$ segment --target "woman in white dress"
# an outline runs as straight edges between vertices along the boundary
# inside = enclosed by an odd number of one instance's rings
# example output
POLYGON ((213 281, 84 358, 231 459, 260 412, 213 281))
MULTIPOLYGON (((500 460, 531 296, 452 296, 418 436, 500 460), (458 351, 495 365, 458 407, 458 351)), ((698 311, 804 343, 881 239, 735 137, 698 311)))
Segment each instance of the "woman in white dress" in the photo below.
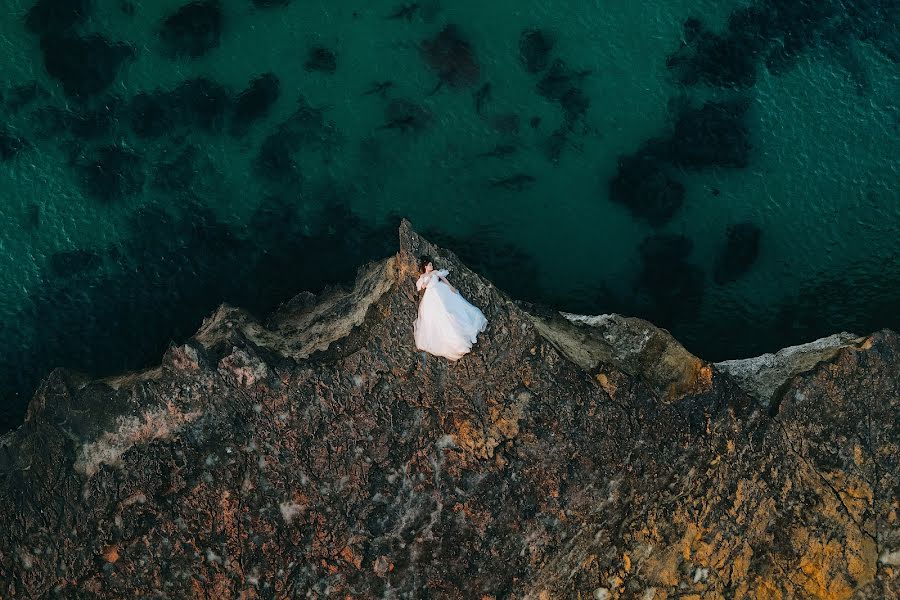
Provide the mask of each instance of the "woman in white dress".
POLYGON ((414 335, 417 349, 455 361, 470 351, 479 333, 485 330, 487 321, 483 313, 476 307, 465 300, 461 295, 446 279, 449 270, 434 270, 430 257, 424 256, 420 262, 421 275, 416 282, 417 291, 424 291, 418 310, 418 316, 414 324, 414 335))

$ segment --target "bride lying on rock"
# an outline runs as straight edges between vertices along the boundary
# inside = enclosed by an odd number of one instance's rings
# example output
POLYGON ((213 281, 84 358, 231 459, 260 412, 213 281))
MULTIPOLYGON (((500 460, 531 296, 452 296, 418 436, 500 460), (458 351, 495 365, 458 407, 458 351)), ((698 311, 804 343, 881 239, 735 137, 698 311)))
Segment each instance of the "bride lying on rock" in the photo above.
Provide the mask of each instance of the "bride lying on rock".
POLYGON ((430 257, 426 256, 420 260, 420 270, 421 274, 416 283, 417 291, 424 291, 418 310, 418 316, 414 324, 414 335, 417 349, 453 360, 457 360, 470 351, 479 333, 485 330, 487 321, 483 313, 463 298, 458 291, 446 280, 449 270, 434 270, 430 257))

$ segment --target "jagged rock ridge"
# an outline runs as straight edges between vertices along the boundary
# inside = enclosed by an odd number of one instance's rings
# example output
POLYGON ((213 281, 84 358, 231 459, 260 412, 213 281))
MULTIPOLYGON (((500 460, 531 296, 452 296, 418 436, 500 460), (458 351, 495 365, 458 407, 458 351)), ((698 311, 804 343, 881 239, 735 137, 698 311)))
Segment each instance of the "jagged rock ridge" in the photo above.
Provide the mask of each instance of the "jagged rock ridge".
POLYGON ((843 337, 813 359, 796 360, 755 388, 685 351, 669 334, 635 318, 562 315, 519 304, 402 224, 398 255, 362 269, 354 289, 302 294, 262 323, 237 308, 221 307, 186 344, 171 347, 158 368, 97 382, 59 369, 48 377, 30 404, 24 426, 0 438, 0 597, 133 598, 791 598, 886 598, 900 591, 900 447, 900 335, 884 330, 863 338, 843 337), (416 310, 415 258, 425 252, 450 269, 455 286, 484 311, 491 324, 471 353, 455 364, 414 351, 411 332, 416 310), (760 396, 778 389, 776 404, 760 396))

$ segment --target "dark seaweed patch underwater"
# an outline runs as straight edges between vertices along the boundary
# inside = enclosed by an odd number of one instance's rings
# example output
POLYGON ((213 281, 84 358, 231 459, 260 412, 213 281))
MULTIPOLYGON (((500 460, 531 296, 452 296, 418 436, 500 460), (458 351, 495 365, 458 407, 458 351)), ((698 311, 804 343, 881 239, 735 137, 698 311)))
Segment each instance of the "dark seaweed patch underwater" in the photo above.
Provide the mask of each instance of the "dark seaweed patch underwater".
POLYGON ((573 312, 637 314, 669 329, 693 352, 712 360, 754 355, 842 330, 900 329, 900 200, 898 196, 900 4, 887 0, 608 2, 603 7, 567 2, 343 2, 333 6, 288 0, 163 0, 155 3, 39 0, 20 15, 10 9, 0 24, 4 50, 0 64, 0 190, 0 432, 17 425, 39 380, 56 366, 100 376, 154 364, 170 342, 193 334, 203 317, 224 300, 262 315, 298 292, 348 281, 363 262, 393 253, 401 215, 517 298, 573 312))

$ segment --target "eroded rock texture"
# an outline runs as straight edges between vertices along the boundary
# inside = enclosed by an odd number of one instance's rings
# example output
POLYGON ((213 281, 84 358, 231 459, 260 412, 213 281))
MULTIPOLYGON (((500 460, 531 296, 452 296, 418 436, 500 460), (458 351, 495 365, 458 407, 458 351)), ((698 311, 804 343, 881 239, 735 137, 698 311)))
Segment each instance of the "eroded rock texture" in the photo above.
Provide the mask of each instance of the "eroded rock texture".
POLYGON ((362 270, 354 289, 301 295, 263 322, 236 308, 222 307, 189 342, 170 348, 158 368, 96 382, 63 370, 52 373, 33 398, 24 426, 0 439, 0 598, 646 598, 886 598, 900 591, 900 419, 900 335, 880 331, 787 375, 773 417, 728 375, 684 350, 667 333, 637 319, 563 317, 522 307, 403 224, 399 254, 362 270), (414 351, 411 326, 416 314, 415 258, 425 252, 450 271, 454 285, 484 311, 491 323, 471 354, 455 364, 414 351))

